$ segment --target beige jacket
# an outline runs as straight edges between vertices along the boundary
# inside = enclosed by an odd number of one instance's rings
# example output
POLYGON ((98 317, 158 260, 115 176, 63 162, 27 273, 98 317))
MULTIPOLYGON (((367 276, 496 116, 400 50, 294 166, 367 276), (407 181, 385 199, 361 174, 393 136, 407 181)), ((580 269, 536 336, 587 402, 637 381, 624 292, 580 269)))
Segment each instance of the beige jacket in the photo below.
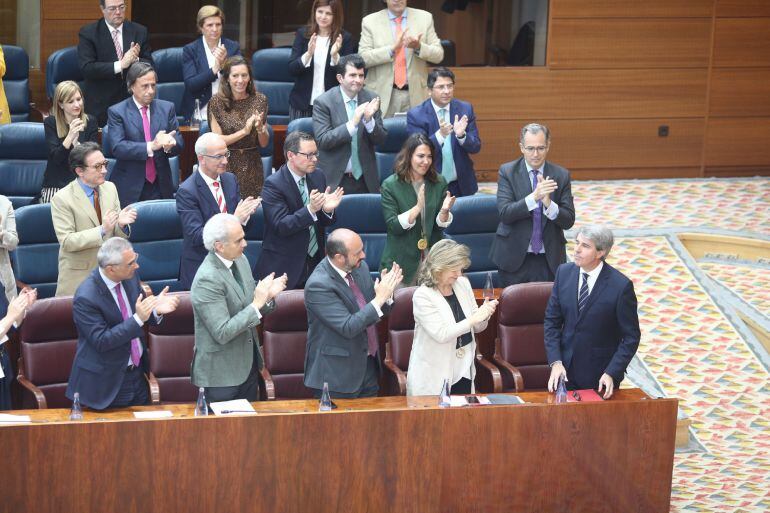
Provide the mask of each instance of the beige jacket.
POLYGON ((5 289, 5 294, 9 303, 17 296, 16 283, 8 252, 15 250, 19 241, 16 226, 14 210, 11 201, 6 197, 0 194, 0 279, 5 289))

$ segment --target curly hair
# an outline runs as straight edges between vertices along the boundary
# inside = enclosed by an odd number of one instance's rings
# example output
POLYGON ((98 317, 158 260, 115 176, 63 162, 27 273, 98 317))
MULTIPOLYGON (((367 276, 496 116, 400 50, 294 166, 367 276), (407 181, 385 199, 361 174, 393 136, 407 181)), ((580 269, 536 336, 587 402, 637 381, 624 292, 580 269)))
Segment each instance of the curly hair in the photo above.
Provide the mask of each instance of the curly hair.
POLYGON ((470 266, 470 250, 468 246, 459 243, 451 239, 442 239, 435 244, 430 250, 424 261, 420 264, 417 274, 417 284, 426 286, 432 288, 436 288, 438 284, 438 278, 441 273, 459 268, 464 270, 470 266))

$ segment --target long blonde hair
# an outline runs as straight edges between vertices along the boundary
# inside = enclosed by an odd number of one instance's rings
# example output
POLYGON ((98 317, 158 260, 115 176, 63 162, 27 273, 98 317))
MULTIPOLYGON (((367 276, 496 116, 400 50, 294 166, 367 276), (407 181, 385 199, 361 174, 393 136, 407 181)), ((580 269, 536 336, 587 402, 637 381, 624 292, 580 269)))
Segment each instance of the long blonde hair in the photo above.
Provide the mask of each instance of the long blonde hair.
MULTIPOLYGON (((80 93, 84 103, 83 92, 76 82, 67 80, 59 83, 56 88, 52 102, 51 113, 56 121, 57 135, 61 138, 66 137, 69 131, 69 125, 66 121, 65 114, 59 103, 65 103, 71 99, 76 93, 80 93)), ((87 123, 87 115, 83 106, 79 117, 84 123, 87 123)))
POLYGON ((438 275, 443 272, 453 270, 459 268, 464 270, 470 266, 470 250, 468 246, 459 243, 451 239, 442 239, 435 244, 430 250, 427 257, 420 265, 417 274, 417 284, 433 288, 437 287, 438 275))

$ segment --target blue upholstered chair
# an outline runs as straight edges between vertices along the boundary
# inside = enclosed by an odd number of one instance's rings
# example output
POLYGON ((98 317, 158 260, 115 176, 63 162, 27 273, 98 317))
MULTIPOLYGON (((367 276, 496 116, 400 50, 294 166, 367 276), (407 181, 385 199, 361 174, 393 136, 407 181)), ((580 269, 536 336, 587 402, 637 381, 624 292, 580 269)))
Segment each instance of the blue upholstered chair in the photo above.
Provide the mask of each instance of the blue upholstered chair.
POLYGON ((498 286, 497 268, 489 257, 490 248, 493 241, 499 220, 496 205, 496 197, 492 195, 478 194, 471 196, 458 198, 452 210, 453 216, 453 222, 445 231, 446 236, 468 246, 471 251, 471 266, 464 272, 474 288, 483 288, 485 284, 487 273, 491 271, 494 286, 498 286))
POLYGON ((289 124, 289 96, 295 82, 288 70, 288 63, 291 52, 291 48, 269 48, 256 51, 252 56, 252 71, 255 84, 258 91, 266 95, 268 100, 268 123, 280 125, 289 124))
POLYGON ((384 127, 387 131, 387 137, 384 143, 376 147, 375 152, 379 175, 381 183, 393 173, 393 166, 396 156, 400 150, 408 136, 407 131, 406 116, 400 116, 383 120, 384 127))
POLYGON ((15 209, 29 204, 40 191, 47 162, 47 149, 43 124, 30 122, 14 122, 0 126, 0 192, 11 200, 15 209))
POLYGON ((153 200, 136 203, 137 217, 136 221, 131 227, 130 240, 139 256, 138 261, 140 267, 138 273, 141 280, 149 285, 156 294, 164 287, 168 285, 171 291, 181 290, 178 280, 182 245, 182 230, 181 223, 176 210, 176 204, 174 200, 153 200))
POLYGON ((30 114, 31 110, 30 101, 29 78, 29 58, 25 50, 18 46, 6 45, 2 45, 3 52, 6 65, 6 72, 3 78, 3 84, 9 106, 12 123, 26 121, 30 121, 30 114))
POLYGON ((16 250, 12 254, 13 269, 15 276, 18 281, 37 289, 39 298, 51 297, 55 294, 58 275, 58 262, 59 244, 54 229, 51 215, 50 204, 36 204, 22 207, 15 211, 15 217, 19 243, 16 250))
POLYGON ((54 51, 48 58, 45 72, 46 78, 46 92, 49 99, 53 98, 56 86, 61 82, 68 80, 75 81, 82 87, 82 83, 84 79, 79 65, 76 46, 73 46, 54 51))
POLYGON ((338 228, 348 228, 360 235, 363 241, 367 264, 373 277, 379 275, 379 265, 386 241, 386 226, 382 210, 380 194, 356 194, 343 197, 342 201, 336 211, 337 222, 329 231, 338 228))
POLYGON ((288 124, 287 129, 287 134, 291 133, 295 131, 302 131, 314 136, 313 121, 311 117, 305 118, 300 118, 293 120, 288 124))
POLYGON ((183 100, 185 93, 185 88, 183 76, 182 57, 183 49, 180 47, 157 50, 152 53, 152 57, 157 76, 157 98, 165 100, 174 103, 176 113, 180 125, 188 124, 186 119, 181 115, 183 100))
POLYGON ((263 209, 259 208, 251 217, 251 218, 244 228, 247 245, 244 252, 248 259, 253 272, 262 250, 262 243, 264 236, 264 218, 263 209))

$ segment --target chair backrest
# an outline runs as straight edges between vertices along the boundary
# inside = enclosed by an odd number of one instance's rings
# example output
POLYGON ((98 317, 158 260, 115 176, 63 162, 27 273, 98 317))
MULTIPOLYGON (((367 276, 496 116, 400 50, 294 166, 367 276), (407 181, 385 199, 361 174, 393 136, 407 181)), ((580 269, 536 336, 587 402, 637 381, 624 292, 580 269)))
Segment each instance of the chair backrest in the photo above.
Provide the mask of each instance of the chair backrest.
MULTIPOLYGON (((28 381, 37 386, 45 396, 48 408, 60 408, 69 407, 70 401, 64 396, 69 378, 77 346, 78 334, 73 320, 71 295, 39 300, 29 309, 20 330, 21 360, 23 366, 20 370, 28 381)), ((38 408, 35 398, 23 388, 22 408, 38 408)))
POLYGON ((247 257, 253 271, 261 254, 262 248, 262 243, 264 236, 264 216, 263 209, 259 208, 251 217, 248 223, 244 228, 245 232, 245 239, 247 243, 244 253, 247 257))
POLYGON ((181 115, 183 111, 183 101, 185 93, 182 58, 183 52, 183 48, 179 47, 174 47, 153 51, 152 56, 157 77, 157 98, 165 100, 174 103, 176 113, 180 124, 186 124, 185 117, 181 115))
MULTIPOLYGON (((550 372, 544 346, 544 321, 545 311, 552 288, 552 282, 536 282, 509 286, 503 291, 498 308, 498 317, 499 357, 516 367, 520 372, 527 390, 545 389, 550 372)), ((515 388, 508 372, 502 372, 504 391, 515 388)))
POLYGON ((190 378, 191 363, 193 358, 194 342, 194 318, 191 300, 189 291, 172 293, 180 299, 179 307, 172 314, 165 316, 161 324, 149 326, 148 343, 150 370, 157 380, 160 390, 160 398, 163 403, 176 402, 195 402, 197 398, 197 388, 192 385, 190 378))
POLYGON ((33 198, 40 192, 47 163, 47 149, 43 124, 31 122, 17 122, 0 126, 0 183, 0 194, 4 195, 10 199, 15 209, 30 204, 33 198))
POLYGON ((347 228, 357 233, 362 238, 367 263, 373 276, 378 275, 378 271, 382 254, 385 246, 387 233, 381 205, 381 198, 379 194, 358 194, 343 196, 341 203, 336 211, 337 222, 332 228, 347 228))
POLYGON ((454 41, 450 40, 441 40, 440 43, 444 52, 444 56, 442 60, 439 64, 439 66, 448 67, 454 67, 456 64, 456 49, 454 41))
POLYGON ((477 194, 472 196, 458 198, 452 210, 454 220, 445 232, 448 237, 468 246, 471 251, 471 265, 465 273, 474 288, 483 288, 485 284, 487 273, 492 272, 493 284, 497 287, 498 279, 498 272, 497 267, 489 257, 490 250, 495 234, 499 220, 496 205, 496 197, 492 195, 477 194))
POLYGON ((29 69, 29 58, 25 50, 21 47, 9 45, 2 45, 2 48, 6 65, 6 72, 2 80, 8 103, 11 116, 12 123, 26 121, 30 121, 30 110, 29 69))
POLYGON ((58 261, 59 245, 53 225, 50 208, 50 204, 36 204, 22 207, 15 211, 15 218, 19 242, 17 247, 12 256, 13 269, 16 279, 32 287, 37 289, 39 299, 55 295, 58 274, 58 261))
POLYGON ((252 56, 252 69, 255 86, 258 91, 266 95, 268 100, 268 123, 273 124, 284 125, 289 123, 289 96, 294 84, 294 78, 289 74, 288 65, 291 48, 267 48, 255 52, 252 56))
POLYGON ((290 121, 287 127, 287 135, 295 131, 302 131, 314 136, 313 121, 312 117, 308 117, 304 118, 298 118, 290 121))
POLYGON ((57 50, 50 55, 47 61, 45 73, 46 75, 46 92, 49 99, 53 99, 56 86, 61 82, 68 80, 77 82, 82 87, 84 79, 79 65, 76 46, 69 47, 57 50))
POLYGON ((388 341, 390 345, 390 349, 389 353, 392 361, 402 371, 407 372, 412 348, 415 325, 412 300, 417 287, 405 287, 395 291, 394 296, 394 303, 392 308, 388 317, 388 341))
POLYGON ((162 288, 168 285, 172 291, 181 290, 181 286, 178 280, 182 246, 182 228, 174 200, 151 200, 134 204, 137 214, 136 222, 131 225, 130 239, 139 258, 138 262, 140 267, 138 273, 141 279, 150 286, 155 293, 159 293, 162 288))
POLYGON ((401 149, 408 136, 407 129, 406 116, 397 116, 399 117, 388 118, 383 121, 384 128, 387 130, 387 137, 384 143, 377 146, 375 154, 381 183, 393 173, 393 166, 396 156, 401 149))
POLYGON ((270 373, 274 386, 275 399, 285 399, 308 398, 313 396, 313 392, 304 386, 304 363, 307 339, 307 313, 304 302, 304 290, 289 290, 281 293, 275 299, 275 310, 264 318, 262 339, 265 368, 270 373))

